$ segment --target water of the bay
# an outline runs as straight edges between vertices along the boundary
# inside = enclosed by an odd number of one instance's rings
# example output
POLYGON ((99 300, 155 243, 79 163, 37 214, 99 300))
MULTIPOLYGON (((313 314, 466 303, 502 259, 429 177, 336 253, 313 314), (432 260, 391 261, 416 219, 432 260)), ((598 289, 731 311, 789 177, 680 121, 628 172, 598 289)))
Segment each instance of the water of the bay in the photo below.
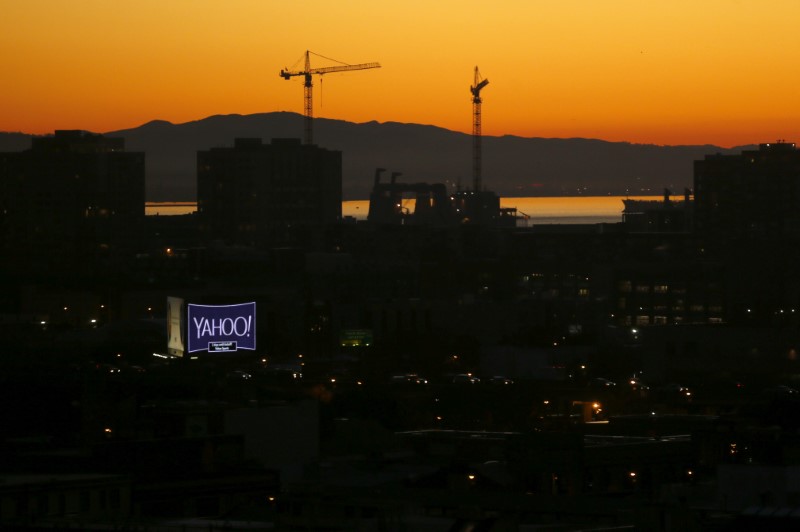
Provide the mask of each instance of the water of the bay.
MULTIPOLYGON (((578 224, 614 223, 622 221, 623 199, 632 199, 657 201, 663 197, 657 196, 571 196, 569 197, 506 197, 499 200, 502 208, 517 208, 519 226, 542 224, 578 224)), ((189 214, 196 211, 196 202, 173 202, 165 203, 147 202, 146 207, 146 215, 172 215, 189 214)), ((358 220, 366 220, 369 209, 369 200, 351 200, 342 202, 342 216, 349 216, 358 220)), ((414 199, 404 200, 404 207, 413 213, 414 199)))

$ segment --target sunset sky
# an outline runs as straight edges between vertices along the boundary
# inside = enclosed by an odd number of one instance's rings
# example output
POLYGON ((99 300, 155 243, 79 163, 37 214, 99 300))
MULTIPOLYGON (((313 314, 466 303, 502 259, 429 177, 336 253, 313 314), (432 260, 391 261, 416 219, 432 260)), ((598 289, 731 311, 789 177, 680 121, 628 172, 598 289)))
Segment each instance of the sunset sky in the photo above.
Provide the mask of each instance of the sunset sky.
MULTIPOLYGON (((726 147, 778 140, 800 141, 800 2, 793 0, 602 0, 505 0, 303 1, 237 0, 0 0, 0 131, 48 133, 56 129, 82 129, 103 132, 135 127, 156 118, 181 123, 219 114, 246 114, 279 111, 303 112, 302 78, 281 79, 280 69, 297 67, 306 49, 346 63, 380 62, 383 68, 314 77, 314 116, 360 122, 375 120, 429 124, 465 132, 471 132, 470 86, 475 65, 490 82, 483 92, 483 134, 535 137, 580 137, 659 144, 715 144, 726 147)), ((312 55, 312 68, 336 64, 312 55)))

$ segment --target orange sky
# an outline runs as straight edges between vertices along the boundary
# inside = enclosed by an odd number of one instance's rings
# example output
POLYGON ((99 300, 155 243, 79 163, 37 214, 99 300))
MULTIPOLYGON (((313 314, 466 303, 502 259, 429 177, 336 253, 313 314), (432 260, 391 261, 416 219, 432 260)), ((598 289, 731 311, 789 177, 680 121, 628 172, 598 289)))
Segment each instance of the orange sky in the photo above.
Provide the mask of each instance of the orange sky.
MULTIPOLYGON (((326 75, 322 84, 314 77, 315 116, 359 122, 373 120, 430 124, 470 133, 471 127, 470 85, 475 64, 490 82, 483 92, 483 134, 536 137, 583 137, 644 143, 741 145, 783 139, 800 142, 800 31, 800 3, 795 0, 602 0, 395 1, 149 0, 0 0, 0 131, 48 133, 56 129, 84 129, 99 132, 135 127, 155 118, 180 123, 216 114, 303 111, 302 80, 279 78, 280 69, 293 66, 306 49, 349 63, 381 62, 380 69, 326 75)), ((312 68, 332 65, 324 60, 312 58, 312 68)))

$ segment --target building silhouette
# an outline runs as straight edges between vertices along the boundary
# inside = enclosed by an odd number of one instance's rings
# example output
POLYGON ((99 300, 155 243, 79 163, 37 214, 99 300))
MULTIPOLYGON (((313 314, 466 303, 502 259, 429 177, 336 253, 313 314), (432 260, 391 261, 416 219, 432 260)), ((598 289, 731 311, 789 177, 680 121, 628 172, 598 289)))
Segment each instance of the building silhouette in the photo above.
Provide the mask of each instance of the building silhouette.
POLYGON ((623 199, 624 208, 622 214, 622 222, 628 231, 633 233, 646 232, 658 232, 662 233, 677 232, 685 233, 692 231, 692 204, 691 193, 687 188, 684 193, 684 199, 676 201, 671 199, 671 192, 665 188, 663 201, 651 200, 623 199))
POLYGON ((758 150, 747 150, 737 155, 708 155, 702 160, 694 161, 695 212, 695 227, 697 232, 719 242, 745 239, 749 240, 766 238, 779 239, 800 236, 800 212, 797 207, 800 197, 800 154, 793 143, 779 142, 760 145, 758 150))
POLYGON ((254 526, 278 529, 496 529, 622 527, 651 530, 779 529, 779 522, 760 527, 751 508, 786 516, 797 500, 800 412, 797 363, 800 290, 796 268, 800 253, 794 234, 797 151, 785 143, 730 157, 710 156, 695 165, 699 221, 694 232, 691 200, 626 201, 621 224, 507 226, 493 192, 464 190, 448 196, 439 184, 376 183, 368 222, 341 219, 341 153, 287 139, 236 139, 234 146, 198 152, 198 215, 143 217, 144 156, 125 152, 121 140, 80 132, 57 132, 20 153, 0 154, 0 260, 0 330, 10 350, 0 360, 0 395, 4 408, 0 526, 32 529, 149 527, 199 529, 254 526), (259 306, 259 351, 169 359, 161 314, 168 297, 178 295, 187 302, 218 304, 253 301, 259 306), (32 263, 40 271, 57 266, 73 278, 50 278, 25 271, 32 263), (403 206, 404 194, 416 194, 413 216, 403 206), (4 277, 3 265, 13 262, 17 275, 4 277))
POLYGON ((504 227, 515 227, 517 216, 516 208, 500 208, 500 197, 494 192, 487 190, 458 190, 448 195, 445 183, 399 183, 396 179, 402 173, 392 172, 389 183, 380 183, 380 175, 386 169, 376 168, 373 189, 370 196, 368 221, 373 224, 388 225, 412 225, 443 226, 466 225, 504 227), (407 205, 409 199, 413 202, 413 212, 407 205))
POLYGON ((137 243, 137 231, 144 220, 145 153, 125 151, 124 140, 77 130, 59 130, 54 135, 33 138, 31 148, 22 152, 0 153, 0 246, 5 257, 14 257, 7 265, 13 271, 25 274, 52 271, 77 271, 101 260, 119 258, 130 252, 137 243))
POLYGON ((341 203, 342 165, 341 152, 324 149, 314 145, 302 145, 299 139, 273 139, 270 144, 264 144, 261 139, 237 138, 233 147, 217 148, 198 152, 198 212, 200 216, 202 236, 208 241, 220 240, 228 244, 253 246, 272 245, 290 242, 305 230, 334 223, 341 218, 341 203))
POLYGON ((753 324, 770 324, 794 322, 800 306, 800 282, 795 271, 800 254, 797 244, 800 234, 800 212, 797 207, 800 200, 800 155, 794 143, 780 142, 759 145, 759 150, 747 150, 738 155, 710 155, 695 163, 695 232, 705 259, 718 261, 723 267, 728 313, 732 320, 753 324))

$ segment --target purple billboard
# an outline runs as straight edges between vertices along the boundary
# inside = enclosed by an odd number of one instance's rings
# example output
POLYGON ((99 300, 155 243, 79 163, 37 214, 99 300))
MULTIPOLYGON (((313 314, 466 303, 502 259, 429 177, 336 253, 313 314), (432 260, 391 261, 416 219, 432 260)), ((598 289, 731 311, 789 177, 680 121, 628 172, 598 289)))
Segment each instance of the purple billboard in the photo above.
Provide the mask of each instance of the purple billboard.
POLYGON ((256 309, 255 301, 241 304, 227 305, 205 305, 189 304, 187 313, 188 327, 188 352, 204 351, 213 352, 233 352, 240 349, 255 350, 256 346, 256 333, 255 329, 256 309))

